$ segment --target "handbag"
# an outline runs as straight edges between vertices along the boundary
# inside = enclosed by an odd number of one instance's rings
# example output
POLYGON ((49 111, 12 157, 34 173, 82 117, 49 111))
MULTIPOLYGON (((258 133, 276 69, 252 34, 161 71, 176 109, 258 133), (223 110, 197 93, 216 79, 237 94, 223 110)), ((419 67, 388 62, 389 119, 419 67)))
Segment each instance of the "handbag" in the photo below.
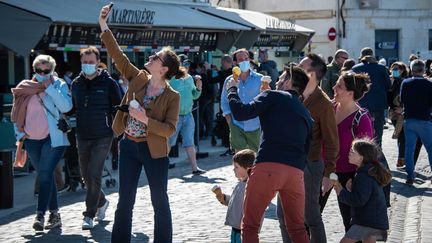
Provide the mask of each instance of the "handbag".
POLYGON ((53 118, 57 120, 57 125, 58 129, 62 131, 63 133, 67 133, 71 131, 72 129, 70 125, 66 119, 65 118, 63 114, 61 114, 61 117, 57 119, 55 115, 46 107, 43 101, 39 95, 40 94, 37 94, 40 102, 41 104, 44 108, 53 118))
POLYGON ((23 141, 17 141, 16 144, 17 148, 16 150, 15 159, 13 165, 14 167, 18 167, 21 168, 25 166, 27 159, 27 154, 25 150, 23 148, 23 141))

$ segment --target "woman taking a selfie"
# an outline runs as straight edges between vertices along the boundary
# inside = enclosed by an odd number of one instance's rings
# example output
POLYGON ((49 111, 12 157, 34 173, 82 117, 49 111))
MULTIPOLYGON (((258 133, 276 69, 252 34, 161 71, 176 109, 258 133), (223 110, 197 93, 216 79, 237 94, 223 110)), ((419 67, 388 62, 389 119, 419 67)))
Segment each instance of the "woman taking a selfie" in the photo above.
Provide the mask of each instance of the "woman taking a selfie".
POLYGON ((35 74, 31 80, 24 80, 19 83, 16 88, 11 89, 14 98, 11 118, 14 123, 16 137, 19 143, 24 143, 24 147, 27 152, 39 178, 39 191, 36 215, 33 225, 34 231, 43 231, 43 229, 50 229, 61 226, 60 214, 58 213, 57 190, 53 174, 55 168, 62 157, 69 142, 66 133, 68 129, 67 125, 62 117, 62 113, 69 112, 72 108, 72 102, 67 84, 53 75, 56 63, 53 57, 46 55, 38 55, 33 62, 33 70, 35 74), (50 211, 49 219, 46 225, 44 223, 44 216, 47 209, 50 211))
POLYGON ((170 49, 163 49, 151 56, 145 65, 145 70, 140 70, 132 64, 128 58, 123 53, 107 25, 106 20, 111 7, 107 5, 100 10, 99 22, 102 33, 101 38, 107 49, 108 55, 113 58, 117 68, 124 77, 129 80, 129 88, 122 101, 121 108, 117 113, 113 125, 113 129, 116 135, 125 134, 120 142, 119 181, 119 199, 116 211, 111 242, 130 242, 131 238, 132 218, 132 212, 135 201, 138 181, 143 167, 147 177, 151 195, 151 200, 154 211, 154 242, 172 242, 172 220, 167 191, 169 158, 167 157, 169 152, 168 139, 175 132, 179 114, 179 94, 170 87, 167 81, 174 76, 181 74, 179 57, 170 49))

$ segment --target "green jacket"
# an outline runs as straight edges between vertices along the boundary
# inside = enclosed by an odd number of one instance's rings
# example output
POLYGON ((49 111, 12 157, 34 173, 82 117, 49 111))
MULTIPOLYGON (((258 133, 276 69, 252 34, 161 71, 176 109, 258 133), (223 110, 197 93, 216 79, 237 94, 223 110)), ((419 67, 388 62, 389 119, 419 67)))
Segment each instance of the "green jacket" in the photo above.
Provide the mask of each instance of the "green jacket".
POLYGON ((192 76, 188 75, 184 78, 177 79, 176 80, 174 76, 169 82, 170 86, 180 94, 180 111, 179 115, 185 115, 191 112, 193 107, 193 100, 194 100, 198 99, 201 94, 201 91, 197 89, 194 83, 192 76))
POLYGON ((336 83, 339 77, 340 72, 340 68, 334 61, 328 65, 327 66, 327 71, 322 80, 320 85, 322 90, 328 95, 330 99, 333 99, 334 95, 333 87, 336 83))

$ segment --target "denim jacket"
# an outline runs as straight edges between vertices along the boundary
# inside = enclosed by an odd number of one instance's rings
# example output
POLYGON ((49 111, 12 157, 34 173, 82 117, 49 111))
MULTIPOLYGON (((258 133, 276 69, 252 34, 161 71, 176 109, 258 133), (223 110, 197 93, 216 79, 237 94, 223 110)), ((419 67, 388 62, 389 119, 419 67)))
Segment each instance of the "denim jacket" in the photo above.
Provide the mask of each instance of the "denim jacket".
MULTIPOLYGON (((65 82, 60 79, 55 78, 54 82, 48 86, 45 90, 46 95, 43 99, 44 104, 46 108, 50 110, 55 116, 54 118, 49 112, 45 111, 47 117, 48 123, 49 134, 51 139, 51 147, 70 146, 67 136, 68 135, 57 128, 58 119, 61 117, 61 113, 66 113, 72 109, 72 101, 68 86, 65 82)), ((15 135, 17 140, 20 140, 26 133, 19 132, 17 127, 14 123, 15 135)))

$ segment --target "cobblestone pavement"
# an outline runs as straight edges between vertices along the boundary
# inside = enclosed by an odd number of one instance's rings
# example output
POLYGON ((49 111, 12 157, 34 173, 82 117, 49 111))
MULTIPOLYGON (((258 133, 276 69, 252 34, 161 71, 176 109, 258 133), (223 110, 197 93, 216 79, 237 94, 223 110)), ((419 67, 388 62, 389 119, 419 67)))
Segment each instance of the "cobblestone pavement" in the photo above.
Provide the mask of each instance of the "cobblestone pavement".
MULTIPOLYGON (((212 152, 208 158, 199 160, 199 166, 209 171, 201 176, 191 176, 189 163, 185 161, 177 164, 176 168, 169 171, 169 194, 173 220, 174 236, 174 242, 229 242, 230 236, 230 228, 224 225, 226 207, 220 204, 211 191, 212 186, 219 184, 224 192, 230 193, 235 183, 231 162, 228 157, 220 157, 218 152, 212 152)), ((391 196, 392 206, 389 210, 390 226, 388 242, 432 242, 432 205, 430 171, 426 154, 423 149, 417 166, 418 178, 414 186, 404 185, 405 173, 395 170, 395 165, 397 157, 396 141, 391 138, 392 128, 384 131, 383 147, 394 176, 391 196)), ((0 242, 109 242, 112 228, 115 207, 118 199, 117 188, 104 188, 111 203, 107 211, 106 221, 97 224, 92 231, 81 231, 82 213, 84 205, 85 190, 63 193, 60 197, 61 213, 63 224, 62 229, 55 229, 40 235, 35 235, 31 228, 34 216, 35 200, 30 201, 25 207, 5 213, 0 212, 0 242)), ((151 242, 153 238, 153 215, 146 178, 143 173, 140 181, 136 199, 134 213, 132 242, 151 242)), ((327 233, 328 242, 339 242, 344 233, 342 221, 338 211, 335 193, 332 193, 323 215, 327 233)), ((275 199, 267 209, 260 237, 261 242, 281 242, 281 238, 275 212, 275 199)), ((14 190, 28 190, 31 194, 32 183, 30 179, 27 185, 20 186, 14 190)))

